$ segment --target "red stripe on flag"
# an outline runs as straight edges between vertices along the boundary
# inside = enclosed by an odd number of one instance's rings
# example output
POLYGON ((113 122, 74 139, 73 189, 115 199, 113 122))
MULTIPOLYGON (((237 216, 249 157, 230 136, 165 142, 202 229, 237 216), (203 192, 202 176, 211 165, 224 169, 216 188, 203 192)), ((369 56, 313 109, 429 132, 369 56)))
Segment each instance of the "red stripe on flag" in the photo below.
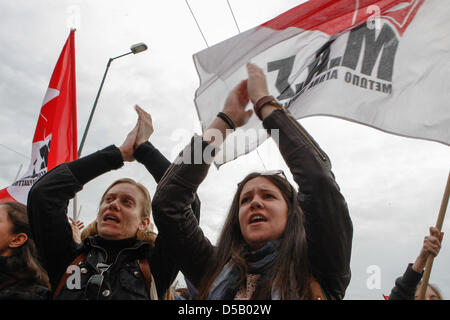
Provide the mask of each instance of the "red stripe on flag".
MULTIPOLYGON (((288 11, 261 25, 276 30, 283 30, 290 27, 294 27, 306 30, 317 30, 331 35, 340 33, 344 31, 367 21, 375 13, 368 8, 375 4, 380 10, 380 14, 388 10, 401 3, 407 3, 409 1, 401 0, 311 0, 288 11)), ((409 4, 416 1, 410 0, 409 4)))
POLYGON ((7 191, 6 187, 5 189, 0 190, 0 203, 3 202, 15 202, 17 201, 13 198, 11 196, 7 191))

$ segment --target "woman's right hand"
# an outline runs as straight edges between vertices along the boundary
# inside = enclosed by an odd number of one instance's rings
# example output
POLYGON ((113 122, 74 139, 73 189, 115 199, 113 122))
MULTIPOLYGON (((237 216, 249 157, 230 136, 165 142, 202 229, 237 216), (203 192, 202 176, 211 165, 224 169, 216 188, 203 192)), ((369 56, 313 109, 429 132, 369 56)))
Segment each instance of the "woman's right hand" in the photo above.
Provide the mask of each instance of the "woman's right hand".
POLYGON ((148 141, 154 130, 153 127, 151 115, 137 105, 135 106, 136 112, 137 112, 139 117, 138 120, 139 127, 137 132, 136 139, 134 145, 134 149, 135 149, 141 144, 147 141, 148 141))
POLYGON ((436 227, 430 227, 430 235, 424 238, 423 246, 413 266, 414 270, 420 273, 424 268, 426 264, 427 259, 430 254, 434 257, 438 256, 441 246, 441 242, 443 238, 444 233, 439 231, 436 227))
POLYGON ((248 80, 247 87, 250 100, 254 105, 260 99, 265 96, 268 96, 269 94, 267 86, 267 82, 266 77, 262 69, 256 65, 251 63, 247 63, 248 80))
POLYGON ((134 151, 134 147, 137 135, 139 128, 139 118, 138 120, 135 127, 129 132, 126 138, 122 144, 119 148, 120 151, 124 162, 125 161, 131 162, 135 160, 134 155, 133 157, 134 151))

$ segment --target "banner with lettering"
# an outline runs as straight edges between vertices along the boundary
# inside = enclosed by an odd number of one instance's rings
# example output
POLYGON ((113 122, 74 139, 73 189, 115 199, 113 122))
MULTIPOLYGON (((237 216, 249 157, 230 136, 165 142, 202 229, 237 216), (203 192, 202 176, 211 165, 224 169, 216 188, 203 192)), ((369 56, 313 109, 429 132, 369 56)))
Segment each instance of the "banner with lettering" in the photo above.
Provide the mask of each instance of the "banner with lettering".
POLYGON ((75 64, 75 40, 74 36, 75 30, 72 30, 66 42, 55 67, 46 93, 43 101, 33 139, 32 144, 32 149, 31 162, 25 175, 16 181, 10 186, 4 189, 0 190, 0 201, 16 201, 26 205, 28 193, 32 185, 43 175, 49 170, 63 162, 68 162, 78 158, 77 145, 76 89, 75 64))
MULTIPOLYGON (((436 141, 450 146, 450 19, 450 6, 438 0, 310 0, 263 24, 195 54, 193 58, 200 78, 200 85, 195 94, 196 106, 203 130, 207 127, 221 109, 228 93, 238 82, 247 77, 245 64, 251 62, 263 68, 267 76, 270 93, 297 119, 315 115, 326 115, 356 122, 390 133, 410 137, 436 141)), ((248 124, 231 135, 216 158, 216 164, 220 165, 254 149, 265 139, 259 118, 253 116, 248 124)))

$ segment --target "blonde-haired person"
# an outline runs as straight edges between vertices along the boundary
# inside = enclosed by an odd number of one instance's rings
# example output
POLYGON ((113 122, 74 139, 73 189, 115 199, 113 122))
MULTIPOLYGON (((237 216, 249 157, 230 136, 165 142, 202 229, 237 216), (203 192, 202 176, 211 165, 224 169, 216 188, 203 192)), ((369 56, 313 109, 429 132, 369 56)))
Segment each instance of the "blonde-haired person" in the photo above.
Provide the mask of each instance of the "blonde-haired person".
MULTIPOLYGON (((425 236, 421 250, 414 263, 409 263, 403 275, 397 278, 389 296, 389 300, 414 300, 418 299, 421 286, 421 281, 426 263, 429 255, 436 257, 439 253, 444 234, 445 233, 440 231, 435 227, 429 227, 429 235, 425 236)), ((424 299, 427 300, 442 300, 442 296, 436 286, 432 284, 428 284, 424 299)))
POLYGON ((47 274, 41 265, 39 260, 34 242, 30 237, 30 231, 26 209, 25 205, 15 202, 0 202, 0 300, 45 300, 49 298, 50 288, 49 280, 47 274))
MULTIPOLYGON (((424 300, 443 300, 443 297, 440 290, 439 289, 436 284, 428 283, 427 289, 425 293, 424 300)), ((422 280, 417 286, 417 290, 416 290, 414 299, 417 300, 418 300, 419 296, 420 286, 421 288, 422 280)))
POLYGON ((128 178, 117 180, 109 186, 101 197, 96 220, 85 229, 91 233, 79 244, 74 240, 71 227, 67 218, 67 202, 90 181, 104 173, 122 167, 124 163, 136 160, 144 165, 158 183, 170 163, 156 148, 147 141, 153 132, 152 118, 144 110, 136 106, 138 118, 135 128, 128 134, 120 148, 113 145, 69 163, 64 163, 53 169, 37 181, 30 191, 28 201, 30 223, 34 237, 52 286, 52 294, 55 299, 78 300, 127 300, 164 299, 169 288, 178 272, 177 267, 169 255, 166 247, 168 238, 161 234, 157 236, 150 230, 151 199, 148 191, 143 185, 128 178), (79 281, 73 280, 70 272, 79 277, 79 281))

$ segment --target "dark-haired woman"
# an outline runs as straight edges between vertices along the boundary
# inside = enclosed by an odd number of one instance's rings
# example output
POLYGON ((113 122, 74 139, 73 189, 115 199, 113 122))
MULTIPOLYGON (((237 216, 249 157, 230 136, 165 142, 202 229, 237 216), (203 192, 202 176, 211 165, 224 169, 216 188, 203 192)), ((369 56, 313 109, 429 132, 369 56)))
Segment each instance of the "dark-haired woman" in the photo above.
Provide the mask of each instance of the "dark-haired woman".
POLYGON ((254 64, 247 64, 248 80, 244 80, 229 94, 223 109, 202 136, 195 136, 179 157, 166 172, 159 184, 153 201, 154 217, 158 230, 171 235, 171 251, 185 276, 198 290, 197 298, 226 300, 237 299, 342 299, 350 280, 350 262, 352 238, 352 225, 347 206, 332 173, 329 159, 309 134, 282 108, 268 94, 266 79, 262 70, 254 64), (220 146, 230 128, 243 126, 252 114, 252 110, 244 111, 249 99, 253 103, 255 112, 267 130, 279 130, 279 148, 299 187, 298 193, 281 172, 250 173, 239 184, 217 245, 213 246, 205 236, 194 218, 190 205, 196 190, 207 174, 209 163, 193 164, 186 160, 194 159, 196 151, 203 155, 220 146), (201 144, 202 149, 195 148, 201 144))
POLYGON ((41 266, 37 255, 37 251, 34 243, 30 236, 30 231, 26 209, 26 206, 15 202, 2 202, 0 205, 0 300, 44 300, 49 298, 50 288, 48 277, 45 271, 41 266))

